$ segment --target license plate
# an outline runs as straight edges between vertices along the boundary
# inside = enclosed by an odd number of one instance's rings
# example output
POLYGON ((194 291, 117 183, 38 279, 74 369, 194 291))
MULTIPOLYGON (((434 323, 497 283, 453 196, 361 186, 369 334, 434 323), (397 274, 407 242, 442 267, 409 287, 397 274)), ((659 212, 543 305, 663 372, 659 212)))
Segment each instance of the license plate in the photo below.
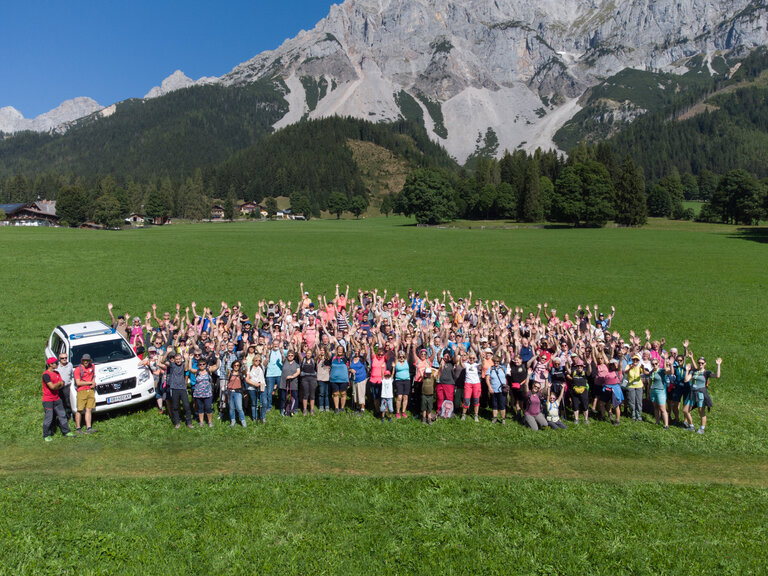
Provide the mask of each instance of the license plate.
POLYGON ((129 393, 111 397, 106 400, 107 404, 111 404, 125 401, 131 399, 131 394, 129 393))

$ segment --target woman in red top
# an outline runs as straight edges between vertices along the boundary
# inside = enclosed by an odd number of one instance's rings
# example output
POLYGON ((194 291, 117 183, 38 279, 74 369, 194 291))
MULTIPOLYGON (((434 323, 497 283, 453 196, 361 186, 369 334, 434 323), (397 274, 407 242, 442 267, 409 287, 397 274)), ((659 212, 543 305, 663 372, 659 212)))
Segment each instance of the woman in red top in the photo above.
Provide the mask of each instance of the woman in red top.
POLYGON ((58 361, 56 357, 52 357, 47 360, 46 370, 42 375, 42 401, 45 415, 43 425, 43 434, 44 440, 48 442, 52 441, 52 436, 54 432, 54 416, 57 418, 62 434, 68 437, 73 437, 76 435, 70 431, 63 403, 59 396, 59 390, 63 387, 64 383, 61 377, 56 370, 58 366, 58 361))

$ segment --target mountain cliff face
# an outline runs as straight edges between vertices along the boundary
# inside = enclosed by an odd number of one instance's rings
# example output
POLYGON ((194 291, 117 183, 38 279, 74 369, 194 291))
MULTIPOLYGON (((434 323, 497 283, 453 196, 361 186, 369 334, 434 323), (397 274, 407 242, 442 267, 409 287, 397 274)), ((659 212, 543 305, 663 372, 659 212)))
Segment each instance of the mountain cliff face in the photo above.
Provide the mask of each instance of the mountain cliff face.
POLYGON ((626 68, 676 70, 678 62, 701 52, 709 58, 718 51, 747 50, 768 41, 768 12, 764 3, 745 0, 541 0, 533 4, 519 0, 350 0, 332 7, 329 15, 310 31, 303 31, 274 51, 266 52, 239 66, 220 80, 229 85, 277 75, 284 80, 291 109, 278 127, 309 117, 338 114, 386 121, 411 114, 418 105, 431 133, 461 162, 488 140, 489 132, 499 139, 498 152, 505 148, 551 146, 552 134, 579 110, 578 99, 585 89, 626 68))
MULTIPOLYGON (((222 77, 191 80, 178 70, 144 97, 152 99, 195 84, 243 85, 265 78, 279 81, 290 110, 274 126, 279 129, 305 118, 345 115, 376 121, 388 121, 403 117, 423 121, 430 135, 461 163, 478 150, 499 154, 505 149, 551 147, 553 135, 581 109, 581 99, 587 89, 627 68, 680 73, 687 72, 686 62, 700 54, 708 63, 724 54, 739 55, 768 43, 768 9, 764 0, 540 0, 536 3, 520 0, 349 0, 331 7, 329 15, 310 31, 303 31, 275 50, 264 52, 222 77)), ((0 109, 0 131, 13 132, 21 129, 50 130, 55 123, 22 120, 13 108, 0 109)), ((82 117, 101 108, 92 100, 94 106, 82 117)), ((99 116, 106 117, 112 109, 108 107, 99 116)))

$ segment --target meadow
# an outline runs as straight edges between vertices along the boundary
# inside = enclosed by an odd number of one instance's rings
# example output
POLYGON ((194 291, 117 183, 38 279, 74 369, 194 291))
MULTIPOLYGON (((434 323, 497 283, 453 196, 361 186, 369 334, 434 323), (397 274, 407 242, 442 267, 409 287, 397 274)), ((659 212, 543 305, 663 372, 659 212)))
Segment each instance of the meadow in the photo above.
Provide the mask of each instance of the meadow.
POLYGON ((186 572, 388 573, 465 572, 553 574, 631 573, 744 574, 765 570, 768 503, 768 388, 762 336, 768 311, 768 237, 765 230, 654 220, 644 229, 579 230, 554 227, 505 229, 504 222, 436 229, 419 228, 400 218, 360 220, 182 225, 116 232, 0 228, 0 299, 3 318, 0 333, 0 390, 5 416, 0 423, 0 490, 3 494, 0 563, 21 573, 186 572), (108 318, 106 302, 114 302, 116 311, 142 316, 156 302, 159 312, 196 301, 199 307, 240 301, 250 313, 261 298, 297 300, 301 280, 314 296, 339 284, 407 292, 409 288, 497 299, 529 310, 546 301, 561 314, 587 304, 618 310, 613 327, 623 333, 648 329, 671 346, 690 338, 695 354, 723 358, 723 378, 711 384, 715 405, 704 437, 675 428, 665 431, 648 422, 613 427, 601 422, 559 433, 534 433, 519 426, 450 421, 428 428, 411 419, 387 425, 346 416, 282 419, 272 412, 265 426, 178 431, 149 407, 99 418, 97 436, 43 445, 41 438, 40 376, 45 341, 55 324, 108 318), (86 535, 87 543, 66 543, 73 530, 86 535))

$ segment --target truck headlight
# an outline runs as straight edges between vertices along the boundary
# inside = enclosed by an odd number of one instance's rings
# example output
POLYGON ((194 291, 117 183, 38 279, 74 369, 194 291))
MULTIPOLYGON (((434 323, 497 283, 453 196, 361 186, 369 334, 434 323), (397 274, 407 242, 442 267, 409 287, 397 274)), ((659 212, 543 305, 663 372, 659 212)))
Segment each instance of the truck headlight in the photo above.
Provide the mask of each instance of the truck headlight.
POLYGON ((143 383, 147 382, 150 378, 150 374, 148 370, 145 369, 140 372, 139 376, 139 380, 142 384, 143 383))

